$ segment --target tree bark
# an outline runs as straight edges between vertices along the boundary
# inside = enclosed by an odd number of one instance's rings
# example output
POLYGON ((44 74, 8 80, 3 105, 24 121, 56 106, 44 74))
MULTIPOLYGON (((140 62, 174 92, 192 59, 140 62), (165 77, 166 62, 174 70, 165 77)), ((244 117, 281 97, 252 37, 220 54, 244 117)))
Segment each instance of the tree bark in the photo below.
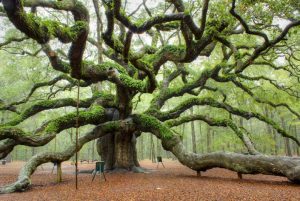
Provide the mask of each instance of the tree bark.
POLYGON ((163 140, 163 145, 165 149, 171 151, 178 159, 182 164, 196 171, 205 171, 212 168, 218 167, 223 168, 237 172, 241 174, 257 174, 261 173, 263 174, 270 175, 285 176, 291 181, 296 183, 300 183, 300 158, 285 157, 281 157, 261 155, 244 155, 244 154, 217 152, 205 154, 201 154, 201 155, 188 152, 186 150, 179 138, 176 135, 171 138, 173 139, 163 140))
POLYGON ((135 170, 135 168, 140 166, 137 159, 136 144, 136 138, 134 133, 118 132, 110 134, 105 136, 98 139, 97 144, 97 150, 102 159, 105 163, 105 170, 116 170, 118 169, 135 170))

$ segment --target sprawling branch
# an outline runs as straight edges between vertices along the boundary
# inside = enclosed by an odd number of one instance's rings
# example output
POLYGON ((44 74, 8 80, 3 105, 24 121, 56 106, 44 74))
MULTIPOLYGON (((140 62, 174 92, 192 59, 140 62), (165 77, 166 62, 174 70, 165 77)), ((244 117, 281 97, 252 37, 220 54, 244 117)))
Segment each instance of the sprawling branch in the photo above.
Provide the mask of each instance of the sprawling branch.
POLYGON ((185 16, 185 14, 183 13, 179 13, 166 15, 153 17, 140 25, 137 25, 131 22, 124 14, 120 12, 121 8, 121 0, 114 0, 113 3, 106 4, 108 7, 109 5, 111 10, 112 9, 113 9, 115 17, 125 26, 132 32, 135 33, 142 33, 150 29, 154 26, 158 24, 179 20, 183 20, 185 16), (113 7, 110 6, 112 6, 113 4, 113 7))
POLYGON ((76 78, 80 77, 81 70, 81 66, 82 58, 89 30, 89 15, 87 10, 81 2, 68 0, 69 1, 49 1, 29 0, 23 2, 19 0, 3 0, 2 2, 7 15, 9 19, 15 26, 18 29, 24 33, 29 37, 35 40, 41 44, 46 44, 50 40, 52 36, 59 39, 62 42, 67 43, 72 42, 69 52, 69 57, 71 69, 71 75, 76 78), (39 19, 32 14, 27 14, 22 6, 37 7, 42 7, 51 8, 59 10, 71 11, 75 19, 75 23, 72 27, 68 27, 56 21, 48 21, 39 19))
POLYGON ((0 42, 0 47, 5 46, 14 42, 21 42, 29 38, 27 37, 13 38, 14 37, 10 38, 5 41, 1 43, 0 42))
POLYGON ((165 150, 171 151, 178 159, 184 165, 196 171, 205 171, 212 168, 218 167, 227 169, 244 174, 262 174, 282 176, 287 177, 290 181, 300 183, 300 160, 299 158, 258 155, 247 155, 232 153, 217 152, 205 154, 198 154, 187 152, 179 136, 173 133, 168 127, 164 125, 158 120, 150 116, 144 115, 135 115, 133 119, 138 126, 139 129, 144 132, 150 132, 152 133, 162 140, 162 144, 165 150))
MULTIPOLYGON (((236 86, 245 92, 257 102, 260 103, 269 105, 275 108, 280 107, 284 107, 287 109, 298 118, 300 119, 300 114, 290 107, 288 104, 284 103, 274 103, 270 101, 266 100, 264 100, 258 97, 246 86, 237 80, 235 75, 229 75, 225 77, 214 77, 215 80, 221 82, 226 82, 230 81, 236 86)), ((274 82, 274 81, 263 76, 255 77, 249 77, 241 74, 237 75, 237 76, 247 80, 258 80, 263 79, 273 83, 273 87, 275 84, 275 88, 276 86, 283 91, 285 91, 275 83, 274 82)))
POLYGON ((178 125, 192 121, 199 120, 206 122, 207 124, 211 126, 224 127, 230 127, 236 134, 244 144, 246 147, 249 153, 254 155, 259 154, 260 154, 255 148, 248 136, 240 129, 239 129, 233 121, 228 119, 216 119, 202 115, 193 115, 189 116, 186 116, 178 118, 174 120, 169 120, 164 122, 167 126, 172 127, 178 126, 178 125))
POLYGON ((178 118, 182 112, 183 113, 186 110, 193 106, 198 105, 207 105, 212 107, 219 108, 223 109, 232 114, 240 116, 246 118, 246 119, 255 118, 268 124, 272 126, 280 134, 284 137, 288 137, 294 141, 299 145, 300 145, 300 140, 298 139, 294 136, 290 135, 277 124, 277 123, 270 119, 256 112, 250 112, 240 109, 233 107, 227 103, 219 102, 209 97, 205 97, 201 98, 191 98, 183 102, 176 107, 169 111, 165 112, 160 112, 156 110, 152 110, 148 111, 148 114, 152 114, 153 115, 157 118, 162 121, 178 118))
MULTIPOLYGON (((0 127, 0 140, 11 139, 10 145, 8 146, 4 143, 0 146, 0 150, 6 151, 1 147, 5 145, 5 149, 12 149, 15 145, 38 146, 42 146, 46 144, 56 137, 57 134, 64 130, 69 128, 76 127, 77 123, 77 113, 73 112, 68 114, 49 121, 43 125, 32 134, 17 128, 9 126, 4 127, 0 127)), ((103 122, 108 121, 111 115, 110 112, 105 110, 102 106, 93 105, 89 110, 85 111, 80 111, 78 117, 78 125, 81 126, 89 124, 96 125, 103 122)))
MULTIPOLYGON (((69 107, 75 107, 77 106, 77 100, 70 98, 63 98, 65 99, 46 100, 35 103, 31 106, 27 108, 12 120, 0 126, 14 126, 20 123, 38 113, 44 111, 52 109, 56 109, 58 108, 71 106, 69 107)), ((99 93, 99 94, 90 98, 84 100, 80 100, 78 107, 82 108, 86 108, 90 107, 93 102, 97 99, 102 99, 102 103, 108 102, 109 101, 113 102, 110 100, 104 99, 107 98, 102 96, 104 95, 99 93)), ((108 106, 110 105, 104 104, 102 105, 104 106, 108 106)), ((112 106, 112 102, 111 104, 110 106, 112 106)))
POLYGON ((236 0, 233 0, 232 2, 232 6, 230 10, 231 15, 232 15, 237 19, 238 19, 240 23, 241 23, 243 27, 246 32, 246 33, 259 36, 263 38, 265 41, 266 45, 270 44, 269 43, 269 40, 267 35, 265 33, 257 31, 250 30, 249 26, 248 25, 244 19, 238 14, 237 14, 235 10, 236 4, 236 0))
POLYGON ((125 121, 108 122, 97 126, 90 132, 86 134, 78 139, 77 147, 75 143, 74 143, 68 147, 68 148, 61 152, 47 152, 38 154, 31 158, 21 170, 17 181, 14 183, 0 188, 0 194, 7 193, 17 192, 26 190, 31 184, 30 177, 34 172, 37 168, 39 166, 45 163, 50 162, 60 163, 65 161, 69 159, 77 152, 83 147, 83 145, 90 141, 101 137, 106 135, 106 134, 120 130, 127 130, 132 129, 130 121, 123 120, 125 121))
MULTIPOLYGON (((67 75, 63 74, 62 74, 49 81, 39 83, 35 83, 28 94, 25 98, 19 101, 14 102, 6 105, 2 104, 2 106, 0 103, 0 111, 3 110, 9 110, 15 112, 17 112, 14 106, 15 106, 26 103, 37 89, 47 86, 51 86, 58 82, 62 80, 66 80, 71 84, 75 85, 78 82, 67 75)), ((81 80, 80 85, 82 87, 87 86, 90 84, 82 81, 81 80)))
POLYGON ((153 99, 151 103, 151 107, 152 109, 156 108, 158 109, 162 107, 167 100, 174 97, 178 97, 184 95, 185 93, 189 93, 194 89, 199 87, 203 87, 208 79, 214 76, 220 71, 221 67, 222 66, 217 65, 215 68, 208 70, 206 70, 203 72, 201 74, 198 78, 188 83, 187 83, 181 87, 175 88, 162 89, 158 95, 153 99))
POLYGON ((281 41, 282 41, 289 31, 292 28, 300 25, 300 20, 298 21, 296 21, 292 22, 286 26, 280 34, 274 39, 268 42, 266 42, 256 48, 255 49, 254 51, 248 59, 237 67, 235 71, 236 73, 240 73, 255 61, 261 54, 264 51, 271 47, 272 47, 281 41))

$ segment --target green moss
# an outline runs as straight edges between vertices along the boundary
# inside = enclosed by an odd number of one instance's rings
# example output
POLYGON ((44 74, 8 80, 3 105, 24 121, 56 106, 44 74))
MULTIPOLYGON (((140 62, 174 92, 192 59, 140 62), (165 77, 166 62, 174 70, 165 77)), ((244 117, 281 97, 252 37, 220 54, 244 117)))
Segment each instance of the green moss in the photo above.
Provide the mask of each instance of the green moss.
POLYGON ((116 69, 119 73, 123 74, 127 74, 126 70, 120 65, 116 63, 110 62, 104 62, 98 65, 94 65, 96 64, 92 61, 87 61, 86 59, 83 63, 82 73, 84 76, 84 74, 88 67, 89 68, 93 69, 93 71, 101 72, 105 72, 110 70, 112 69, 116 69))
POLYGON ((70 40, 75 40, 79 32, 88 28, 88 23, 84 21, 76 21, 74 25, 71 27, 66 26, 57 21, 45 19, 43 19, 37 16, 33 13, 28 13, 22 12, 21 15, 25 21, 25 22, 30 29, 32 29, 32 31, 37 33, 40 37, 50 38, 52 36, 57 37, 64 36, 62 37, 67 38, 70 40))
POLYGON ((104 131, 107 132, 115 131, 116 130, 120 130, 121 125, 120 121, 111 121, 111 122, 104 124, 103 123, 103 127, 102 125, 104 131))
POLYGON ((132 89, 135 89, 141 91, 145 91, 146 87, 146 85, 145 81, 142 81, 133 79, 129 76, 128 75, 120 74, 120 76, 119 77, 123 84, 128 87, 132 89))
MULTIPOLYGON (((71 127, 76 125, 77 114, 78 113, 74 112, 58 118, 49 122, 45 129, 46 133, 56 133, 60 132, 63 128, 71 127)), ((102 107, 98 105, 93 105, 89 110, 85 111, 80 111, 79 114, 79 123, 90 124, 97 124, 95 123, 102 121, 105 116, 105 109, 102 107)))
POLYGON ((186 47, 182 45, 178 46, 170 45, 168 45, 164 47, 161 51, 161 53, 167 52, 172 54, 175 55, 181 56, 181 55, 185 54, 186 47))
POLYGON ((174 22, 169 22, 164 24, 163 26, 163 30, 166 31, 170 31, 176 29, 180 26, 180 22, 178 21, 172 21, 174 22))
POLYGON ((156 59, 156 55, 154 54, 146 54, 141 60, 145 63, 147 63, 150 67, 152 65, 153 61, 157 60, 156 59))
POLYGON ((155 132, 159 132, 162 138, 169 139, 173 136, 173 134, 171 130, 165 125, 157 119, 156 118, 149 115, 144 114, 134 115, 134 120, 137 124, 140 127, 145 131, 155 132))
POLYGON ((1 126, 0 129, 0 140, 3 139, 12 138, 12 139, 16 137, 17 138, 21 136, 29 136, 29 134, 18 128, 10 126, 1 126))

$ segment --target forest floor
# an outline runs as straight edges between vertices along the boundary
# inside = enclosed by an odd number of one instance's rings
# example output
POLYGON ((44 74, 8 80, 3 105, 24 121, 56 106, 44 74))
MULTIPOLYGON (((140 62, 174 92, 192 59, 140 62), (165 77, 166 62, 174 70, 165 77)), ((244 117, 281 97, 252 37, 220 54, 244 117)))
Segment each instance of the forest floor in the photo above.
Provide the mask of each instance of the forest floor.
MULTIPOLYGON (((148 160, 145 160, 140 162, 143 167, 148 168, 150 173, 106 173, 106 183, 98 174, 93 183, 91 182, 92 176, 89 174, 81 174, 78 176, 79 180, 78 191, 75 190, 75 183, 74 166, 69 162, 63 163, 63 182, 59 184, 55 182, 56 177, 55 173, 51 174, 53 165, 49 163, 44 165, 36 171, 32 177, 32 188, 25 192, 6 195, 0 195, 0 201, 21 201, 47 200, 51 201, 58 200, 62 201, 69 200, 82 200, 86 201, 93 200, 123 200, 127 201, 136 200, 149 200, 154 201, 161 200, 166 201, 170 200, 174 201, 179 200, 187 201, 192 200, 265 200, 282 200, 300 201, 300 187, 287 181, 284 177, 279 177, 260 175, 243 175, 243 179, 238 179, 237 174, 227 170, 217 168, 202 173, 202 177, 197 177, 195 172, 186 167, 181 165, 178 161, 164 160, 165 169, 160 165, 157 170, 156 164, 148 160)), ((24 162, 14 162, 6 165, 0 165, 0 187, 16 180, 18 173, 24 162)), ((96 164, 89 164, 79 164, 79 170, 86 170, 93 169, 96 164)))

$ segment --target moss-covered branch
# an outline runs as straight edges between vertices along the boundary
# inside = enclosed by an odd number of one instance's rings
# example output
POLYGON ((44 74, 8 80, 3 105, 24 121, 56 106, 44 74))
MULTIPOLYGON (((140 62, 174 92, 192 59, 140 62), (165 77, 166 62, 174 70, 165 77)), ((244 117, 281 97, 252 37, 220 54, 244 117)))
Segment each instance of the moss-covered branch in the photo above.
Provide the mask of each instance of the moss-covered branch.
POLYGON ((114 11, 114 14, 116 18, 117 19, 132 32, 135 33, 142 33, 150 29, 154 26, 156 25, 179 20, 183 20, 186 16, 185 13, 179 13, 164 15, 157 16, 153 17, 146 21, 138 24, 136 23, 132 23, 128 16, 125 15, 121 10, 121 0, 113 0, 113 2, 108 2, 104 1, 104 2, 108 8, 114 11))
MULTIPOLYGON (((4 145, 2 146, 6 146, 6 149, 10 149, 17 145, 36 146, 42 146, 46 144, 56 137, 57 134, 64 130, 69 128, 76 127, 77 123, 77 113, 73 112, 68 114, 49 121, 44 124, 38 129, 33 133, 27 133, 22 130, 15 127, 8 126, 4 127, 0 127, 0 140, 10 139, 13 140, 10 144, 10 146, 4 145)), ((89 124, 96 125, 103 122, 107 121, 107 115, 106 110, 102 107, 94 104, 91 108, 85 111, 80 111, 78 118, 78 125, 83 126, 89 124)), ((0 150, 2 150, 1 146, 0 150)))
POLYGON ((208 125, 212 126, 223 127, 227 127, 231 128, 244 144, 246 147, 249 153, 254 155, 259 154, 260 154, 255 148, 248 136, 231 120, 229 119, 222 119, 212 118, 205 115, 191 115, 189 116, 185 116, 175 119, 169 120, 164 122, 167 126, 172 127, 174 127, 182 124, 185 123, 197 120, 203 121, 207 123, 208 125))
POLYGON ((64 0, 66 1, 48 1, 30 0, 26 1, 16 0, 3 0, 2 2, 7 15, 9 19, 14 25, 18 29, 29 37, 35 40, 41 44, 45 44, 52 38, 58 38, 61 42, 68 43, 72 42, 71 46, 69 50, 69 57, 71 69, 71 75, 76 78, 80 78, 81 66, 82 59, 83 53, 85 49, 86 42, 89 30, 89 15, 88 11, 82 3, 78 1, 64 0), (24 6, 37 7, 43 7, 52 8, 58 10, 62 10, 69 11, 73 14, 75 21, 74 25, 71 27, 66 26, 58 21, 44 20, 38 17, 31 13, 29 14, 24 10, 24 6))
POLYGON ((162 121, 166 121, 165 120, 178 118, 183 112, 193 106, 198 105, 205 105, 217 108, 219 108, 223 109, 232 114, 240 116, 245 118, 246 119, 255 118, 266 123, 270 125, 280 134, 284 137, 290 138, 294 141, 300 146, 300 141, 294 136, 290 135, 275 122, 271 119, 264 116, 259 113, 246 111, 238 108, 233 107, 230 105, 226 103, 217 101, 212 98, 208 97, 204 97, 202 98, 191 98, 183 102, 176 107, 171 110, 165 112, 161 112, 157 110, 149 110, 147 114, 151 114, 162 121))
MULTIPOLYGON (((37 102, 35 103, 31 106, 27 108, 16 117, 12 120, 8 122, 1 125, 0 126, 14 126, 22 122, 32 116, 40 112, 51 109, 55 109, 68 106, 75 107, 77 106, 77 100, 70 98, 66 98, 64 99, 46 100, 37 102)), ((101 93, 97 94, 91 98, 80 100, 79 105, 80 108, 86 108, 90 107, 93 102, 98 98, 102 99, 102 102, 107 102, 111 100, 105 100, 105 96, 103 97, 101 93)))
POLYGON ((40 153, 31 158, 25 165, 21 170, 19 174, 18 180, 14 183, 0 188, 0 194, 16 192, 23 191, 27 189, 31 184, 30 176, 33 174, 37 167, 45 163, 51 162, 60 163, 69 159, 78 151, 83 147, 83 145, 90 141, 104 136, 109 133, 123 129, 124 130, 129 130, 133 129, 132 125, 129 121, 125 120, 123 121, 117 121, 109 122, 101 124, 96 127, 90 132, 86 134, 78 139, 78 143, 77 147, 74 143, 67 147, 68 148, 61 152, 50 152, 40 153))
MULTIPOLYGON (((2 105, 0 100, 0 110, 11 110, 11 112, 13 107, 14 109, 14 111, 17 112, 15 106, 26 103, 34 93, 37 90, 43 87, 48 86, 52 86, 56 83, 62 80, 66 80, 67 81, 71 84, 73 85, 77 84, 77 80, 75 80, 69 76, 65 74, 62 74, 58 76, 49 81, 39 83, 35 83, 32 87, 30 91, 26 97, 19 101, 14 102, 5 105, 3 102, 2 105)), ((89 85, 89 83, 82 81, 81 80, 80 85, 81 87, 85 87, 89 85)))
POLYGON ((21 1, 17 0, 9 1, 3 0, 3 5, 6 12, 10 21, 14 24, 16 28, 23 32, 29 37, 37 41, 42 44, 44 44, 48 42, 52 36, 59 38, 62 42, 70 42, 74 40, 77 36, 78 32, 82 29, 82 22, 75 23, 74 27, 68 27, 56 21, 43 20, 37 17, 32 14, 27 14, 23 7, 23 6, 36 7, 46 7, 55 9, 62 10, 72 11, 76 18, 81 19, 86 21, 88 19, 88 15, 87 11, 84 7, 80 2, 66 1, 60 2, 50 1, 28 0, 21 1))
POLYGON ((189 152, 186 150, 179 136, 173 133, 168 127, 164 126, 159 120, 151 118, 150 119, 140 115, 135 115, 133 120, 137 125, 139 130, 145 132, 150 132, 152 133, 162 140, 162 144, 165 150, 170 151, 175 155, 182 164, 196 171, 205 171, 212 168, 218 167, 227 169, 244 174, 261 174, 283 176, 287 177, 292 182, 300 183, 300 160, 299 158, 258 155, 246 155, 242 154, 218 152, 206 154, 197 154, 189 152), (167 132, 167 137, 165 137, 167 132))
POLYGON ((172 88, 166 88, 161 90, 159 94, 155 97, 154 98, 151 103, 151 108, 161 108, 167 100, 174 97, 178 97, 184 95, 185 93, 189 93, 193 91, 192 90, 199 87, 203 87, 208 79, 212 77, 220 71, 221 67, 222 66, 217 65, 215 68, 208 70, 204 70, 199 77, 192 81, 187 83, 180 87, 172 88))
POLYGON ((116 63, 108 62, 104 62, 100 64, 96 65, 92 63, 88 62, 84 63, 83 68, 81 73, 82 75, 82 79, 95 83, 106 80, 110 81, 118 85, 127 89, 134 90, 136 90, 140 92, 149 92, 150 88, 149 87, 149 81, 146 79, 142 80, 136 79, 129 75, 124 67, 116 63))

